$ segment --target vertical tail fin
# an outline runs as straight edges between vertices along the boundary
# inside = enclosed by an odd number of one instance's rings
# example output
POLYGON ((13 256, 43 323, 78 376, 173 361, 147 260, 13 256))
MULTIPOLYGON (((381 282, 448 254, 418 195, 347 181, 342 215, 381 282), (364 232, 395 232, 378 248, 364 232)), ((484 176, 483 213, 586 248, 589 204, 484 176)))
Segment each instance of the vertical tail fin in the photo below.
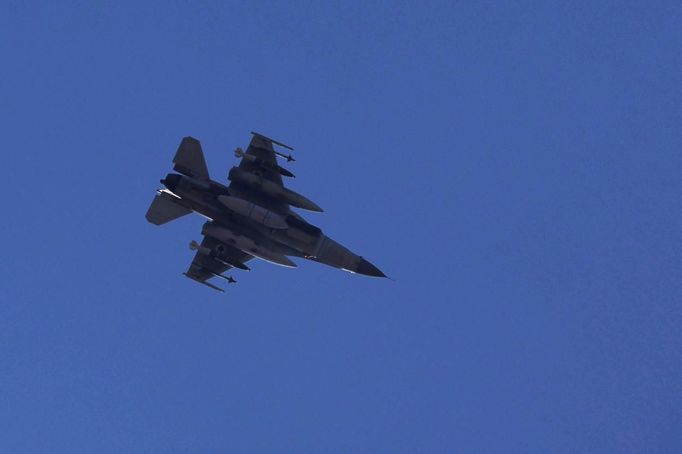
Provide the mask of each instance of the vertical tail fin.
POLYGON ((199 141, 191 137, 184 137, 180 144, 173 160, 174 165, 174 170, 191 177, 203 180, 209 180, 209 175, 203 152, 199 141))

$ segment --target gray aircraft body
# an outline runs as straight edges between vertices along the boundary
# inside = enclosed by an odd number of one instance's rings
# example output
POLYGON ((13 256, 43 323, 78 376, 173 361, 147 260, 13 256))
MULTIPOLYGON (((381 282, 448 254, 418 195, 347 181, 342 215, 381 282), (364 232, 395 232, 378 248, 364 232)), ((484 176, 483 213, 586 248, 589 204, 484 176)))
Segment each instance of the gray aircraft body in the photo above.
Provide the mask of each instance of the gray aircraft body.
POLYGON ((154 225, 161 225, 192 212, 197 212, 209 220, 202 227, 203 240, 200 244, 192 240, 189 248, 196 251, 193 261, 184 275, 221 292, 222 289, 207 281, 215 276, 231 283, 237 282, 223 273, 230 269, 250 270, 245 263, 255 257, 284 267, 297 267, 289 256, 305 258, 354 273, 377 277, 386 277, 377 267, 327 236, 292 210, 291 206, 321 213, 321 208, 309 199, 285 187, 281 176, 293 177, 292 173, 278 164, 277 156, 293 161, 292 157, 276 150, 275 146, 294 149, 257 133, 252 133, 253 137, 246 151, 237 148, 235 155, 242 158, 240 164, 228 172, 229 186, 210 179, 200 142, 192 137, 183 138, 173 160, 175 173, 169 173, 161 182, 166 188, 158 190, 145 218, 154 225))

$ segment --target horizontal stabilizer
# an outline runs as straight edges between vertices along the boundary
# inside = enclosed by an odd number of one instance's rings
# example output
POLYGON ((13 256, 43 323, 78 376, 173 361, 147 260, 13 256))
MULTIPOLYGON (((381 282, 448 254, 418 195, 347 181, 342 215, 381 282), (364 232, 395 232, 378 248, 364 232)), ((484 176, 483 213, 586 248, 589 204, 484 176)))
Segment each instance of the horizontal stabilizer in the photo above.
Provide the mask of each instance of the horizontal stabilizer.
POLYGON ((202 180, 209 180, 209 175, 203 152, 199 140, 190 137, 183 138, 179 147, 173 160, 175 170, 188 176, 202 180))
POLYGON ((176 202, 177 198, 174 196, 162 191, 153 200, 146 214, 146 219, 151 223, 157 225, 161 225, 192 212, 192 210, 185 207, 176 202))

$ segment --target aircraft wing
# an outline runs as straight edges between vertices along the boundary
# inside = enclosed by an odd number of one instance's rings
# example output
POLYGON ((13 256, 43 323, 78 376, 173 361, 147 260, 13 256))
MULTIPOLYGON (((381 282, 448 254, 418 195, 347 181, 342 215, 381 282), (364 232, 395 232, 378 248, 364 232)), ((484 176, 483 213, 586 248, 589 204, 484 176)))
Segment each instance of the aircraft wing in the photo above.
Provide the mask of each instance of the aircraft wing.
POLYGON ((227 263, 243 263, 251 259, 252 256, 210 237, 205 236, 200 245, 188 270, 184 273, 187 277, 217 290, 222 291, 222 289, 208 282, 209 279, 220 275, 233 267, 227 263))
POLYGON ((272 140, 258 134, 254 134, 245 154, 260 160, 261 164, 248 157, 243 157, 238 168, 242 170, 260 175, 265 179, 282 186, 283 184, 281 176, 278 170, 278 165, 272 140))
MULTIPOLYGON (((279 186, 284 186, 280 172, 272 140, 259 134, 254 133, 251 141, 238 167, 241 171, 250 173, 260 177, 279 186)), ((290 207, 285 202, 274 200, 259 193, 259 192, 245 188, 238 184, 232 183, 230 185, 231 192, 238 194, 242 198, 274 211, 281 213, 287 213, 290 207)))

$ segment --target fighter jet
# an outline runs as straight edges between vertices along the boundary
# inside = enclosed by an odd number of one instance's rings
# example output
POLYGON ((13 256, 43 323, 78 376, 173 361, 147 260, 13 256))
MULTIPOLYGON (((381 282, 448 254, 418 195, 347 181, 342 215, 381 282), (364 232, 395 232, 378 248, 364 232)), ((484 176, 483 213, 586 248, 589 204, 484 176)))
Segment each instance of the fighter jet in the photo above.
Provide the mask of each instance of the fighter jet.
POLYGON ((277 164, 278 156, 289 162, 296 161, 293 157, 275 149, 275 145, 293 151, 291 147, 258 133, 252 132, 253 137, 246 151, 236 148, 235 156, 241 158, 239 165, 231 168, 228 174, 228 186, 211 179, 199 140, 191 137, 183 138, 173 160, 175 173, 169 173, 161 182, 165 187, 158 190, 146 214, 146 219, 152 224, 161 225, 193 212, 197 213, 208 219, 202 227, 203 239, 200 244, 193 240, 189 245, 191 250, 196 251, 193 261, 184 275, 193 280, 219 291, 225 291, 208 280, 214 277, 225 279, 232 284, 237 280, 222 274, 229 269, 249 270, 246 261, 256 258, 278 265, 292 268, 297 266, 289 257, 298 257, 318 262, 353 273, 376 277, 387 277, 377 267, 329 237, 294 211, 292 207, 318 212, 324 211, 308 198, 285 187, 282 177, 294 178, 293 173, 277 164))

